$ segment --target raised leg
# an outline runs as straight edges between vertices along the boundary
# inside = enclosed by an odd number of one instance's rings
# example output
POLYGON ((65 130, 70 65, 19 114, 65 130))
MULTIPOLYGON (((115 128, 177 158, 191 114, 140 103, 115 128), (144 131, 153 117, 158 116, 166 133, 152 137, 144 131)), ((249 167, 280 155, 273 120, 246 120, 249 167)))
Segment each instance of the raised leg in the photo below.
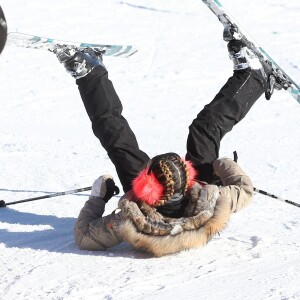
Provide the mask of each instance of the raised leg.
POLYGON ((222 87, 220 91, 215 97, 212 102, 205 106, 193 121, 189 128, 189 133, 187 141, 187 150, 186 159, 191 160, 199 173, 199 179, 208 182, 212 182, 213 178, 213 172, 211 163, 219 157, 220 142, 227 132, 232 130, 233 126, 243 119, 257 99, 264 93, 265 89, 262 76, 258 70, 247 69, 240 71, 234 71, 233 76, 229 78, 226 84, 222 87))
POLYGON ((116 168, 121 183, 125 192, 131 189, 131 182, 146 165, 149 159, 147 154, 140 150, 135 136, 128 123, 122 115, 122 104, 117 95, 112 83, 108 78, 107 70, 103 66, 99 66, 94 69, 86 76, 76 81, 84 104, 89 117, 92 123, 92 128, 95 135, 99 140, 116 168))

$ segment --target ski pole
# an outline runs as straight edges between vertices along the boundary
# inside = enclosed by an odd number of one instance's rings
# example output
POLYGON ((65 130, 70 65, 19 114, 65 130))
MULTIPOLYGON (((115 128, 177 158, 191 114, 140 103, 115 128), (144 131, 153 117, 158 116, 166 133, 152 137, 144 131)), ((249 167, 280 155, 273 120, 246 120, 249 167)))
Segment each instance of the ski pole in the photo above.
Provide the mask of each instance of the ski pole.
POLYGON ((300 207, 300 204, 292 201, 290 200, 283 199, 277 196, 267 192, 254 187, 254 191, 259 193, 270 197, 278 200, 295 206, 300 207))
POLYGON ((0 200, 0 207, 6 207, 6 206, 15 204, 27 202, 43 199, 55 197, 64 195, 73 194, 85 191, 91 190, 92 187, 86 187, 84 188, 77 189, 61 192, 60 192, 44 196, 35 197, 12 202, 5 203, 5 201, 4 200, 0 200))

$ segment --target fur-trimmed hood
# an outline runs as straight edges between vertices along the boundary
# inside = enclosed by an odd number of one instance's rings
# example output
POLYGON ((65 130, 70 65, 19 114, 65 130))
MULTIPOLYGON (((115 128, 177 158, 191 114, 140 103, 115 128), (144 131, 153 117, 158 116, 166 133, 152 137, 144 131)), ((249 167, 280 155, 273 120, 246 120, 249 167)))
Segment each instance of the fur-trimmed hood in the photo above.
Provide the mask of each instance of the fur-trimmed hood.
POLYGON ((119 206, 125 221, 119 226, 119 231, 123 239, 138 249, 143 249, 148 252, 152 253, 156 256, 161 256, 192 248, 199 247, 207 243, 211 237, 220 231, 225 227, 230 215, 231 206, 229 201, 223 201, 219 196, 219 187, 212 185, 207 185, 202 187, 196 182, 190 190, 188 194, 188 204, 185 211, 185 215, 181 218, 168 218, 163 216, 152 207, 144 203, 140 203, 131 201, 133 196, 130 192, 126 194, 120 199, 119 206))
POLYGON ((251 180, 235 162, 229 159, 219 159, 213 165, 215 174, 220 177, 223 187, 208 185, 202 187, 196 183, 190 189, 187 196, 187 204, 182 218, 167 218, 162 215, 153 207, 134 201, 133 192, 128 192, 120 199, 119 206, 122 211, 103 216, 106 202, 101 198, 101 194, 106 195, 106 185, 102 185, 105 190, 100 193, 100 198, 91 196, 82 209, 75 226, 75 241, 79 248, 86 250, 104 250, 120 243, 124 240, 137 249, 143 249, 157 256, 161 256, 204 245, 217 233, 226 227, 231 212, 237 212, 250 203, 253 195, 253 186, 251 180))

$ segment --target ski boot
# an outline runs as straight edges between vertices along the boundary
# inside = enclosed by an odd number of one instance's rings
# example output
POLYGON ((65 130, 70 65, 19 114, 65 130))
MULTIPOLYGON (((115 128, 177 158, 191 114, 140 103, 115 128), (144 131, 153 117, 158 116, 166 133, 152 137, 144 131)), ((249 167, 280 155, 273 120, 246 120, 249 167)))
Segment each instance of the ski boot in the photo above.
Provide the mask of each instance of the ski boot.
POLYGON ((260 76, 263 80, 263 82, 265 89, 265 96, 267 100, 269 100, 274 91, 274 87, 279 90, 282 89, 281 84, 277 82, 276 78, 272 72, 272 68, 266 63, 262 63, 258 58, 241 40, 237 40, 233 39, 227 44, 230 59, 233 61, 234 66, 234 70, 243 70, 249 68, 256 71, 260 76))
POLYGON ((231 40, 228 44, 227 46, 229 54, 230 59, 233 61, 233 66, 234 70, 243 70, 248 68, 255 69, 257 70, 262 68, 262 66, 259 60, 255 54, 250 50, 248 49, 244 43, 240 40, 231 40))
POLYGON ((79 49, 76 47, 62 45, 57 47, 53 52, 55 53, 60 63, 63 63, 68 73, 70 73, 75 79, 79 79, 84 77, 92 71, 96 67, 100 65, 104 67, 102 55, 103 55, 104 51, 100 49, 90 49, 92 48, 79 49))
POLYGON ((250 49, 247 46, 242 40, 240 35, 237 30, 234 26, 229 26, 224 28, 223 37, 224 41, 229 41, 228 46, 227 44, 230 59, 233 61, 234 66, 234 70, 243 70, 247 68, 250 68, 260 73, 264 83, 265 89, 265 96, 268 101, 270 99, 274 91, 274 89, 281 90, 282 88, 287 89, 290 85, 287 79, 281 74, 273 69, 271 64, 266 61, 262 59, 259 59, 257 55, 250 49))

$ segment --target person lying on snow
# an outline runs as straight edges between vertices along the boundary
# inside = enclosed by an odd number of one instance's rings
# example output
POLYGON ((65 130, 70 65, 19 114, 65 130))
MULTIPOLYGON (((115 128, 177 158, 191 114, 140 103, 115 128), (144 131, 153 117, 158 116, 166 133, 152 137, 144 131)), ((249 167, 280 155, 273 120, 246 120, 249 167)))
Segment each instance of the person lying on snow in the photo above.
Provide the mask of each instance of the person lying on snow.
POLYGON ((93 132, 107 152, 115 167, 125 193, 118 203, 119 211, 103 216, 106 204, 118 190, 111 175, 100 176, 93 184, 91 194, 80 213, 75 226, 75 241, 79 248, 85 250, 104 250, 125 241, 137 249, 147 251, 157 256, 161 256, 204 245, 216 234, 225 228, 231 213, 238 211, 249 204, 253 196, 253 187, 250 179, 237 163, 229 159, 218 159, 221 138, 242 120, 259 97, 269 89, 271 72, 266 66, 262 66, 257 58, 241 41, 232 39, 228 44, 229 54, 234 63, 234 72, 210 104, 206 105, 189 127, 186 156, 182 159, 178 154, 172 153, 162 154, 150 159, 146 153, 140 150, 134 134, 122 114, 122 105, 108 76, 107 71, 103 63, 101 51, 89 49, 82 50, 62 46, 56 50, 56 55, 60 61, 76 80, 85 107, 92 124, 93 132), (214 176, 218 176, 222 182, 222 186, 214 185, 214 176))

